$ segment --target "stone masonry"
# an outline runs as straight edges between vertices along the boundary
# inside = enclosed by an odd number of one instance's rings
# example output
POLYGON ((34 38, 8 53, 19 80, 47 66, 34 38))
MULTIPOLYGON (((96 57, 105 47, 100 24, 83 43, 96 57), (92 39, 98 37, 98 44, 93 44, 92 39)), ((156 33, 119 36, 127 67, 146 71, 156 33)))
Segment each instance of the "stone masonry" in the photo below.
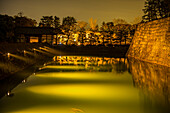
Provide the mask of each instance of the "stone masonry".
POLYGON ((150 22, 139 24, 134 36, 133 40, 131 44, 127 53, 128 58, 129 57, 133 57, 133 58, 149 62, 159 64, 170 67, 170 17, 162 19, 161 19, 150 22))

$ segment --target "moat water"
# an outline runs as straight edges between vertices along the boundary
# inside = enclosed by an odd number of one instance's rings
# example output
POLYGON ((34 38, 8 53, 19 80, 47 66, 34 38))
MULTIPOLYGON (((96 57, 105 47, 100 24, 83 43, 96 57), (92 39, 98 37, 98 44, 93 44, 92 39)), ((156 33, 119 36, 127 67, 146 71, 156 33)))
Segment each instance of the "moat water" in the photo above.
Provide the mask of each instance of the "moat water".
POLYGON ((170 84, 169 79, 170 68, 151 64, 132 59, 118 58, 95 57, 79 56, 55 56, 52 61, 47 63, 36 72, 27 78, 23 79, 22 83, 17 86, 0 99, 0 112, 3 113, 169 113, 170 90, 169 88, 170 84))

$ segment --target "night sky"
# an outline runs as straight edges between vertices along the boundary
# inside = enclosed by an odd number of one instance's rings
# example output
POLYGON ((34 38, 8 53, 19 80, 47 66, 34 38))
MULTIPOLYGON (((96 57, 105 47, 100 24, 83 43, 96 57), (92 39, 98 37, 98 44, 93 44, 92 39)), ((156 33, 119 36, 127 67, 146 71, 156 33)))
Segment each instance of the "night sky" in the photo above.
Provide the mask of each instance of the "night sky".
POLYGON ((142 16, 143 14, 142 10, 144 7, 144 1, 146 0, 0 0, 0 14, 6 14, 12 16, 17 15, 17 13, 22 11, 24 15, 33 19, 35 19, 39 22, 41 17, 44 16, 58 16, 62 21, 62 18, 68 16, 72 16, 76 18, 78 20, 80 20, 88 22, 88 21, 91 17, 95 19, 97 19, 97 23, 100 24, 104 21, 106 22, 110 22, 111 21, 115 18, 120 18, 124 19, 128 22, 132 22, 135 17, 142 16))

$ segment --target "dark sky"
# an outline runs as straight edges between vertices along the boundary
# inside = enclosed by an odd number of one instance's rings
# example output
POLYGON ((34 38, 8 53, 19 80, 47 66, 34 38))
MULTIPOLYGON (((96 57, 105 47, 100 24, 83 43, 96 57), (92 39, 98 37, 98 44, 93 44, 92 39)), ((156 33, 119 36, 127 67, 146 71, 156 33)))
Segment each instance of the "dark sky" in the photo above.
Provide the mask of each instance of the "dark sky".
POLYGON ((61 18, 68 16, 72 16, 76 18, 78 20, 80 20, 88 22, 89 18, 93 17, 91 18, 97 19, 97 23, 100 24, 104 21, 107 22, 111 21, 115 18, 120 18, 124 19, 129 22, 133 21, 134 18, 143 15, 142 9, 144 8, 144 1, 146 0, 0 0, 0 14, 7 14, 13 16, 22 11, 23 12, 25 16, 35 19, 39 22, 40 18, 43 16, 51 16, 51 15, 60 17, 61 21, 63 19, 61 18))

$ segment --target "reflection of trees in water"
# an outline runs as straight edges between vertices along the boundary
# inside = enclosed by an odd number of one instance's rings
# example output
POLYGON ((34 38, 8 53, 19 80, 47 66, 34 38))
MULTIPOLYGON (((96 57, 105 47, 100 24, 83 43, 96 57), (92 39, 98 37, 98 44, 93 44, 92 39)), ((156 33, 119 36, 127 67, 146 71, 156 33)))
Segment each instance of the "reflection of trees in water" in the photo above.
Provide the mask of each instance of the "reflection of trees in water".
POLYGON ((129 63, 130 71, 132 75, 134 86, 140 89, 140 94, 143 101, 142 102, 143 105, 147 110, 148 106, 154 109, 163 110, 162 113, 170 109, 168 108, 170 100, 170 89, 169 91, 170 84, 169 79, 168 79, 170 75, 170 68, 165 66, 148 63, 133 59, 129 59, 129 63))
POLYGON ((115 58, 99 57, 94 57, 78 56, 56 56, 53 58, 54 62, 52 62, 56 65, 70 65, 85 66, 85 69, 90 71, 97 71, 112 72, 112 70, 116 71, 118 73, 122 73, 126 71, 127 71, 127 60, 124 58, 115 58))
POLYGON ((125 62, 125 58, 122 60, 124 60, 123 63, 120 59, 115 65, 115 71, 118 73, 125 73, 123 72, 127 71, 127 64, 125 62))

